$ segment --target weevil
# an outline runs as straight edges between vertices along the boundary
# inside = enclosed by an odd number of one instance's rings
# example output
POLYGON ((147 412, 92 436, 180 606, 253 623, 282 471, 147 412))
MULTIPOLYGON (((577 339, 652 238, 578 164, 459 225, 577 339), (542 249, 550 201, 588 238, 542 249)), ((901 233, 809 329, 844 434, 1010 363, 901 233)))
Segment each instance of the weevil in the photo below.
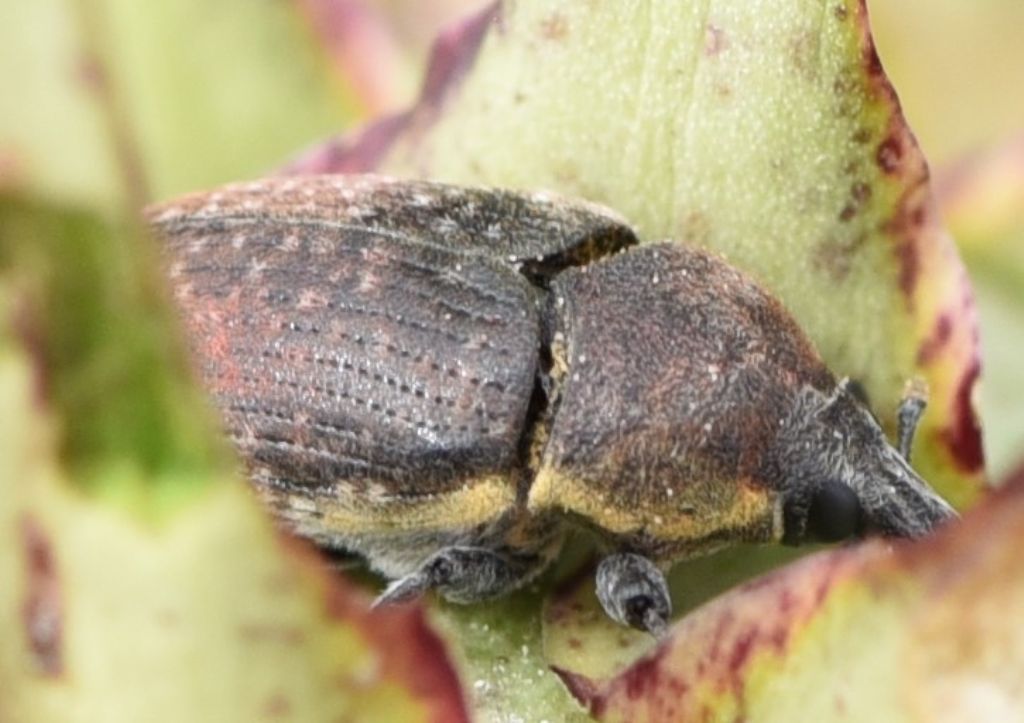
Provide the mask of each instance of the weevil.
POLYGON ((956 514, 911 468, 907 456, 923 404, 915 394, 901 407, 898 451, 850 385, 836 379, 781 302, 713 253, 675 242, 642 244, 623 218, 599 206, 545 194, 468 188, 366 175, 268 179, 193 195, 150 210, 149 219, 165 242, 168 270, 202 377, 211 391, 255 489, 284 526, 324 547, 356 553, 390 581, 379 601, 400 601, 434 588, 451 601, 469 603, 501 595, 535 578, 556 556, 567 529, 581 526, 594 532, 604 553, 596 572, 598 598, 614 621, 658 634, 665 629, 672 607, 663 572, 674 562, 734 542, 836 540, 863 534, 918 537, 956 514))

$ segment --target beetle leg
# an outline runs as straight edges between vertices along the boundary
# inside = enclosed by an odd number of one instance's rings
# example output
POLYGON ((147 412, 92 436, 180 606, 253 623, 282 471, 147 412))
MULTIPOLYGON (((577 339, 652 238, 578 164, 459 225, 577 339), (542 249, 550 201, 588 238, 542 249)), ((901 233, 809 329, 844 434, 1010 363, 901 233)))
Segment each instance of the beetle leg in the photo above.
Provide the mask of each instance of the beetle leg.
POLYGON ((543 563, 540 557, 534 555, 512 556, 481 547, 452 547, 443 549, 428 559, 416 572, 392 582, 376 600, 374 606, 405 601, 413 598, 435 587, 449 601, 460 603, 470 603, 498 596, 518 587, 534 575, 543 563))
POLYGON ((624 625, 646 631, 657 637, 661 637, 665 633, 671 611, 671 600, 664 574, 648 558, 632 553, 617 553, 604 558, 599 564, 596 575, 596 587, 598 598, 606 612, 612 619, 624 625))
POLYGON ((912 381, 907 384, 897 412, 898 428, 898 448, 902 457, 909 463, 913 439, 919 422, 925 410, 927 403, 927 391, 921 382, 912 381))

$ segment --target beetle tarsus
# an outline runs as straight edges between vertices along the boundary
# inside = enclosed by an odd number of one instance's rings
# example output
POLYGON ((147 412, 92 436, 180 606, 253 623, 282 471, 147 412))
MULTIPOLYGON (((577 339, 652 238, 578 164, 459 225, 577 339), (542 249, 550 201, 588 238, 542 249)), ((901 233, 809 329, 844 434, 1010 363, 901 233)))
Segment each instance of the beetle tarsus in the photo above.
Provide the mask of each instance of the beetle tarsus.
POLYGON ((671 612, 671 597, 663 574, 648 558, 632 553, 617 553, 604 558, 599 565, 596 574, 596 587, 598 598, 606 612, 611 618, 621 624, 645 631, 659 638, 665 634, 671 612))
POLYGON ((373 602, 371 607, 375 608, 386 605, 404 603, 412 600, 425 593, 431 586, 430 581, 421 571, 390 582, 383 592, 373 602))
POLYGON ((906 461, 910 461, 911 448, 918 425, 927 405, 927 392, 922 382, 911 380, 906 387, 898 409, 897 417, 898 421, 898 448, 901 455, 906 461))
POLYGON ((532 557, 514 558, 482 547, 448 547, 431 556, 416 572, 393 581, 377 599, 373 605, 403 602, 418 596, 430 589, 436 589, 449 601, 459 603, 471 603, 499 596, 516 588, 533 575, 539 561, 532 557))

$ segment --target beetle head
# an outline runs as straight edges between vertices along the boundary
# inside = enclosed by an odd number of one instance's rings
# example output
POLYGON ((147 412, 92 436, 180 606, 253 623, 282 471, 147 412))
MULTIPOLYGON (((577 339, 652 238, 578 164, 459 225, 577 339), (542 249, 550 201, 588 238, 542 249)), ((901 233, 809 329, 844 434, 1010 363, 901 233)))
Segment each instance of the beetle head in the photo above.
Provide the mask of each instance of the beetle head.
POLYGON ((920 537, 941 523, 956 516, 955 511, 932 490, 889 443, 874 417, 850 392, 843 383, 830 396, 808 386, 800 393, 789 416, 783 420, 775 458, 783 492, 783 541, 790 545, 806 541, 835 541, 853 536, 875 533, 896 537, 920 537))

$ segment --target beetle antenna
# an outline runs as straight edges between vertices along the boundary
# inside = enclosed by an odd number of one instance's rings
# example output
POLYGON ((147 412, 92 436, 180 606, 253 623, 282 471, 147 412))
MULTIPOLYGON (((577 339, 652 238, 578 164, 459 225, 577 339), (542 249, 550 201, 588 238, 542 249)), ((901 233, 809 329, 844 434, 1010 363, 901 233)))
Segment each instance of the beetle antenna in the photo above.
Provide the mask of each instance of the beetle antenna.
POLYGON ((911 449, 916 430, 927 405, 927 387, 921 379, 914 379, 907 382, 897 413, 898 427, 898 448, 901 455, 906 461, 910 462, 911 449))

